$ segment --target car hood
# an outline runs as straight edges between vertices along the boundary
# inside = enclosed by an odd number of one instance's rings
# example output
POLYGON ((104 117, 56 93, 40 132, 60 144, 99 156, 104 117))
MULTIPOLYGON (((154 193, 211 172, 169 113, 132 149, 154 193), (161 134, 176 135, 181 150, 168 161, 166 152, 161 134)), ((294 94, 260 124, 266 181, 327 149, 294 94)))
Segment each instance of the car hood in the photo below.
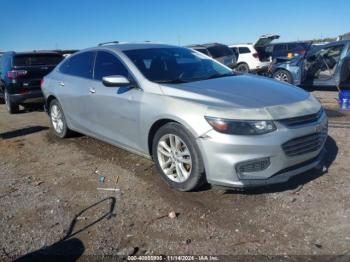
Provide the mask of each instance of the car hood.
POLYGON ((313 96, 301 89, 295 86, 257 76, 245 75, 238 75, 236 76, 219 78, 180 84, 172 84, 162 85, 162 89, 165 95, 182 100, 187 100, 207 106, 206 107, 206 114, 215 117, 239 119, 281 119, 316 113, 321 107, 319 103, 313 96))

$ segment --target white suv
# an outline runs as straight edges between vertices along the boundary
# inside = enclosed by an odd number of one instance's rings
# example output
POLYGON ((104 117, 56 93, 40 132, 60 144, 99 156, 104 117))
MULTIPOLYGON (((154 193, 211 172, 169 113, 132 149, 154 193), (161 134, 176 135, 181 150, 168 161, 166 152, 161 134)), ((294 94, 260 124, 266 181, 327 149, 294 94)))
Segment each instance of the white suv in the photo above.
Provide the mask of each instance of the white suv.
POLYGON ((253 44, 235 44, 229 46, 233 51, 236 55, 237 59, 237 65, 235 70, 239 72, 246 73, 253 71, 260 71, 267 68, 271 62, 270 55, 266 54, 265 49, 266 45, 270 43, 275 39, 280 37, 276 35, 263 35, 253 44))

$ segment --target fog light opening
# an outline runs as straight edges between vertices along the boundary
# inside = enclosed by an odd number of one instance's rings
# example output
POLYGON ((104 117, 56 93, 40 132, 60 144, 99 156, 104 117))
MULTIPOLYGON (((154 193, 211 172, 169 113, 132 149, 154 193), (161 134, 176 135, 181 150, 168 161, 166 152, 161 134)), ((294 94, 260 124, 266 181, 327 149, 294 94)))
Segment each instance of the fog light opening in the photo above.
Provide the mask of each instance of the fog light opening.
POLYGON ((236 167, 236 172, 240 175, 244 175, 249 173, 258 172, 262 171, 268 168, 270 164, 270 158, 260 158, 262 159, 258 159, 242 162, 237 164, 236 167))

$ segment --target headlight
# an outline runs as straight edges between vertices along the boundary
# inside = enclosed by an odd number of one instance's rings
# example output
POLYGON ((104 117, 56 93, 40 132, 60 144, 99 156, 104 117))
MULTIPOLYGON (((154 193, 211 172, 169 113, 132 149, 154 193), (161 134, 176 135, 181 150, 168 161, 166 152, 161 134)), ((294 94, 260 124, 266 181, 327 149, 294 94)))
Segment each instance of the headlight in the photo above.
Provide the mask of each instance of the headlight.
POLYGON ((212 117, 205 117, 209 124, 217 131, 221 133, 239 135, 259 135, 268 133, 277 129, 273 121, 263 120, 231 120, 212 117))

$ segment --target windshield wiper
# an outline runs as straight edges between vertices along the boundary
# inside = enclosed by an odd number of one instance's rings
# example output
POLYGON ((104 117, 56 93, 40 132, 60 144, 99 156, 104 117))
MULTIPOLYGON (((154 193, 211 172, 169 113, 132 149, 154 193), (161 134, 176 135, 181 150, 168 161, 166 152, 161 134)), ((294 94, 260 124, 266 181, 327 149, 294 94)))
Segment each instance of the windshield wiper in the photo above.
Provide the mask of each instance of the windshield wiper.
POLYGON ((232 76, 236 75, 232 73, 229 73, 225 74, 216 74, 212 75, 205 79, 211 79, 225 77, 232 76))
POLYGON ((173 79, 169 80, 157 80, 153 82, 160 83, 164 83, 175 84, 182 83, 186 83, 186 81, 179 79, 173 79))

